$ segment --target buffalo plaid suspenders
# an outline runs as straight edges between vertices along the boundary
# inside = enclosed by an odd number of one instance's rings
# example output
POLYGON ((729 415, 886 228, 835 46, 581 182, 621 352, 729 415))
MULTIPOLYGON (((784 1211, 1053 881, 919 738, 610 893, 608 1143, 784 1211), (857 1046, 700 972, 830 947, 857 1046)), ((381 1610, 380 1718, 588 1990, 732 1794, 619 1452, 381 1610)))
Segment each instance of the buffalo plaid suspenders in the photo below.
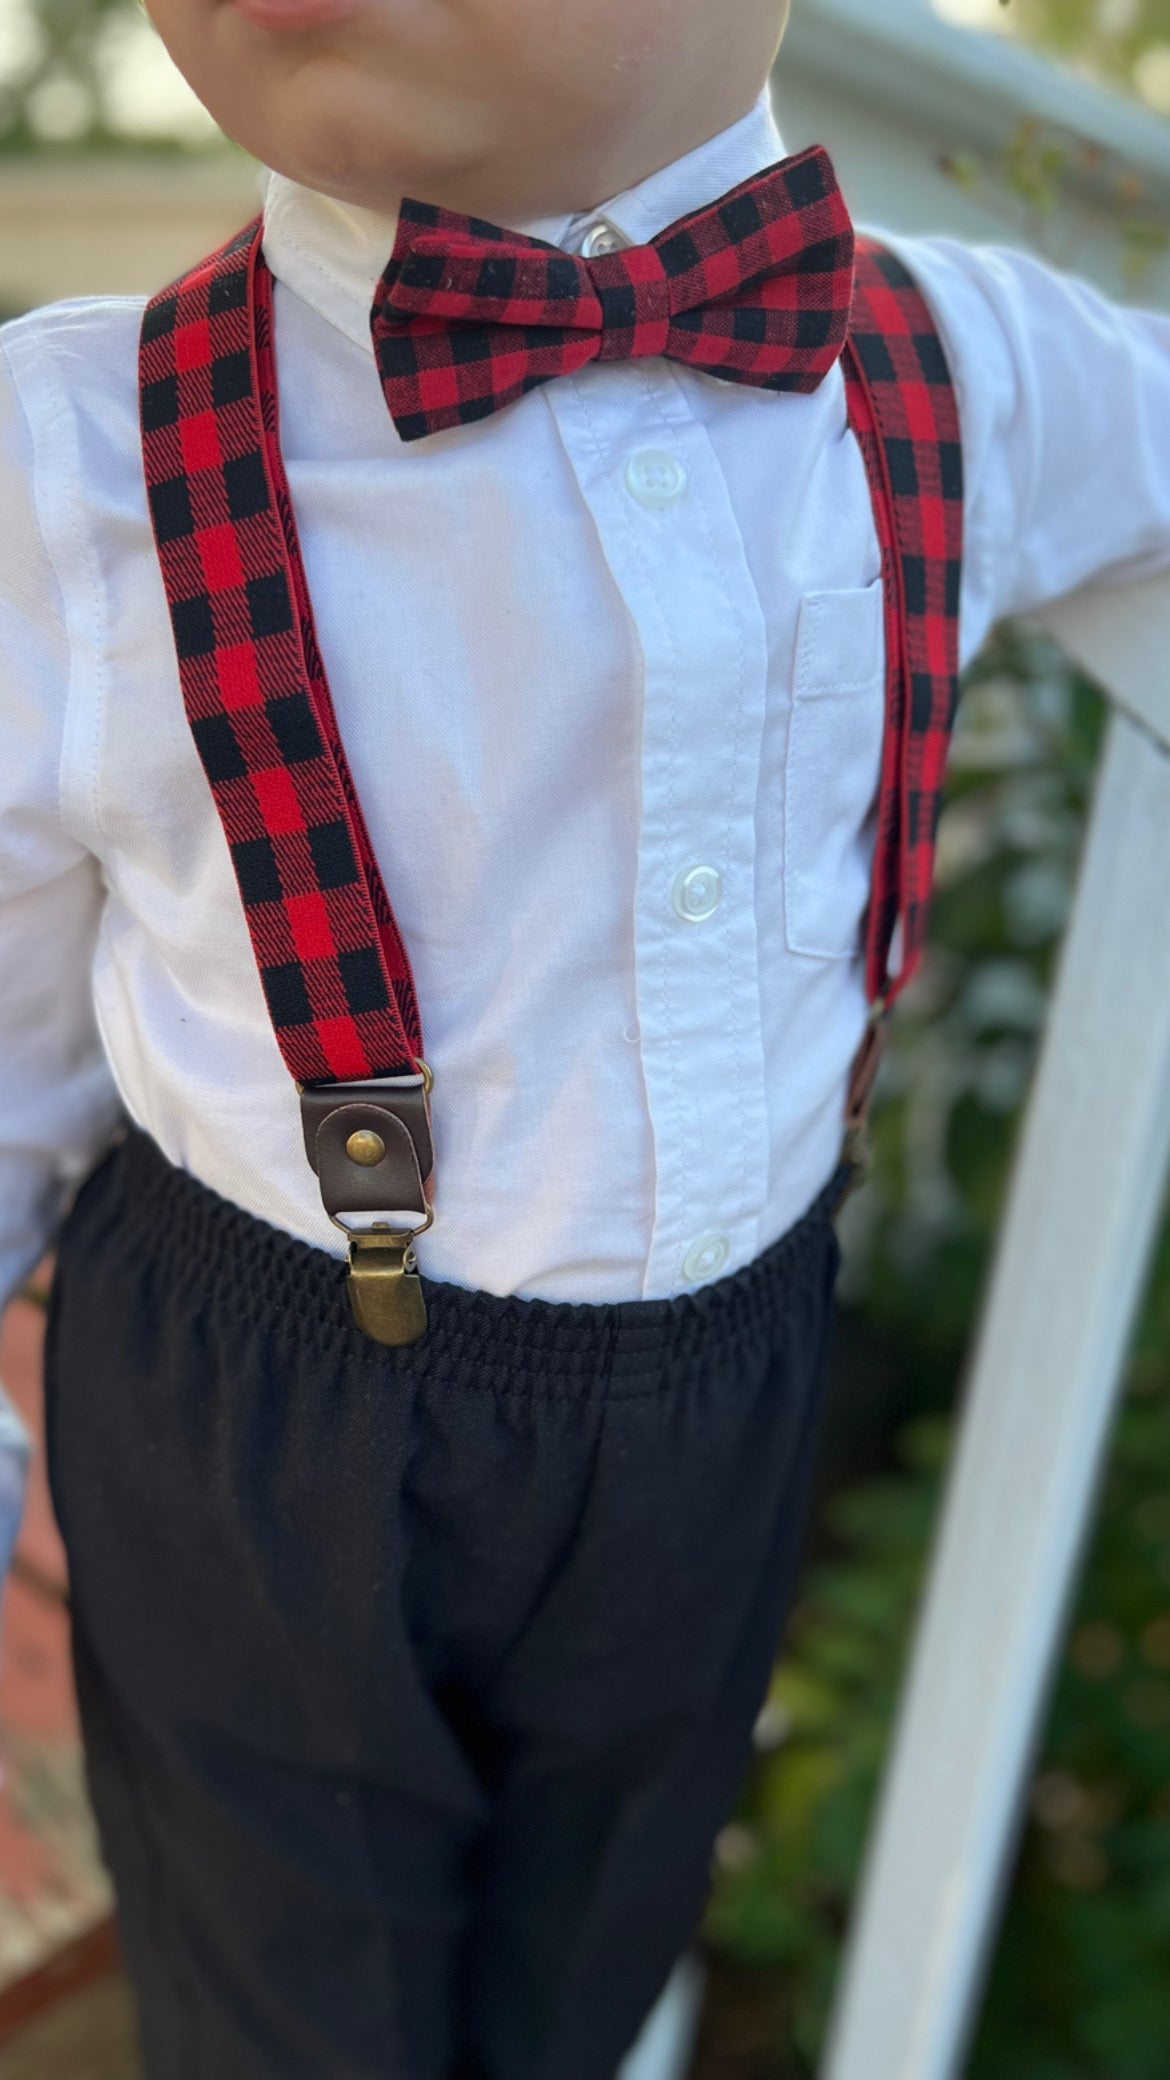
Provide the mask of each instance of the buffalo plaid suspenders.
MULTIPOLYGON (((152 524, 171 618, 185 708, 229 847, 275 1038, 299 1093, 306 1150, 329 1215, 349 1236, 349 1290, 357 1324, 377 1342, 403 1346, 425 1333, 426 1317, 413 1240, 432 1223, 431 1083, 411 967, 377 866, 341 742, 320 654, 280 446, 273 346, 272 291, 258 220, 145 308, 139 371, 143 452, 152 524)), ((957 692, 962 483, 957 406, 937 332, 919 293, 898 260, 873 242, 859 241, 852 331, 844 359, 850 418, 867 466, 881 546, 888 658, 887 715, 866 976, 872 1021, 850 1087, 846 1152, 858 1161, 885 1013, 918 964, 925 932, 940 791, 957 692), (889 972, 896 925, 900 927, 901 965, 889 972)))
POLYGON ((870 1024, 853 1069, 847 1106, 845 1152, 860 1173, 868 1162, 868 1115, 889 1009, 916 972, 925 946, 944 776, 959 694, 959 621, 964 525, 963 468, 958 403, 939 332, 923 297, 898 257, 871 239, 858 240, 850 335, 843 359, 851 425, 866 464, 881 551, 887 660, 886 713, 876 848, 866 943, 866 987, 870 1005, 870 1024), (897 970, 890 972, 896 942, 900 941, 897 970))

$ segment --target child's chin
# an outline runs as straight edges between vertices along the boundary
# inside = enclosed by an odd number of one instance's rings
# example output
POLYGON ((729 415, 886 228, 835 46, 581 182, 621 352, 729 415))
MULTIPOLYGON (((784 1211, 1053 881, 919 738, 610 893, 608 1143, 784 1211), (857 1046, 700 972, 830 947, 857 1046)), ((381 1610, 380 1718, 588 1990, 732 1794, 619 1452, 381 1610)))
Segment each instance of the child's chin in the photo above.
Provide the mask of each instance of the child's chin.
POLYGON ((327 68, 326 77, 315 77, 315 68, 301 67, 285 96, 283 138, 296 141, 277 156, 269 156, 268 139, 240 139, 264 161, 310 188, 374 210, 396 209, 403 194, 458 209, 467 207, 466 195, 480 192, 485 162, 490 166, 498 151, 490 123, 475 124, 473 111, 459 128, 446 122, 446 109, 372 78, 354 80, 348 69, 327 68))

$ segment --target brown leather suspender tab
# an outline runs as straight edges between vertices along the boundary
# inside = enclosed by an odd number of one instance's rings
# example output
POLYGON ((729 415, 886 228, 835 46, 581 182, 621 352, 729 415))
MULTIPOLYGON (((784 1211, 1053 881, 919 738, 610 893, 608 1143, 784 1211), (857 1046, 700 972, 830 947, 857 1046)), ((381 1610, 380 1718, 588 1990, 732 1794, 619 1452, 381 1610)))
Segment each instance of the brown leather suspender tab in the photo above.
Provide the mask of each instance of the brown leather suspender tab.
POLYGON ((843 1158, 854 1170, 854 1183, 862 1182, 868 1170, 871 1159, 869 1117, 874 1090, 884 1050, 887 1027, 888 1002, 883 998, 873 1003, 865 1037, 853 1063, 847 1101, 843 1158))
POLYGON ((307 1157, 319 1179, 324 1207, 330 1215, 397 1209, 427 1212, 424 1186, 433 1171, 433 1150, 424 1079, 421 1075, 392 1083, 387 1080, 305 1087, 301 1093, 301 1111, 307 1157), (333 1123, 348 1120, 344 1135, 333 1123))

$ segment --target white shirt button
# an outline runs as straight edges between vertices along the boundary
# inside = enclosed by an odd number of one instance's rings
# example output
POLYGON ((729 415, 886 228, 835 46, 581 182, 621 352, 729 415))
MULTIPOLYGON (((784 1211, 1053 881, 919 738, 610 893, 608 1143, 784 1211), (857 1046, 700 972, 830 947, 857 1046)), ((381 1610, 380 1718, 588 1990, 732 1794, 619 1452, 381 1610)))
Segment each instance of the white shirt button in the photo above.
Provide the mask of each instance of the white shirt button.
POLYGON ((621 234, 605 220, 599 220, 587 230, 581 245, 581 256, 587 259, 602 257, 622 249, 626 243, 621 234))
POLYGON ((682 1274, 685 1281, 692 1282, 712 1278, 722 1271, 728 1260, 730 1252, 730 1245, 727 1236, 716 1233, 708 1233, 699 1237, 691 1246, 682 1261, 682 1274))
POLYGON ((625 474, 626 486, 636 501, 647 510, 663 511, 675 506, 685 493, 688 483, 687 472, 679 459, 667 450, 645 449, 634 452, 627 464, 625 474))
POLYGON ((711 865, 697 865, 678 873, 673 886, 673 905, 679 917, 690 924, 705 921, 716 911, 722 899, 722 881, 719 872, 711 865))

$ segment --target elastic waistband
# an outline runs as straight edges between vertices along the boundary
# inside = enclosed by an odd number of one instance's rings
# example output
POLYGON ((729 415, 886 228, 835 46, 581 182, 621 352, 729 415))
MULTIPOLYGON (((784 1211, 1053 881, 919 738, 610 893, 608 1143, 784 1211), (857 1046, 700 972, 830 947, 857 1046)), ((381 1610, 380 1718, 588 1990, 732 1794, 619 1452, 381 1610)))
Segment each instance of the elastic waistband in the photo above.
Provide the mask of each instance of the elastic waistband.
POLYGON ((850 1176, 843 1165, 804 1217, 748 1266, 695 1291, 669 1299, 595 1303, 560 1302, 496 1295, 422 1277, 430 1326, 419 1343, 393 1352, 371 1345, 354 1325, 345 1288, 346 1267, 340 1260, 252 1216, 169 1162, 150 1137, 132 1125, 81 1189, 62 1240, 62 1255, 84 1242, 88 1254, 132 1262, 161 1281, 173 1304, 215 1305, 272 1332, 335 1352, 340 1342, 421 1375, 440 1365, 480 1363, 505 1369, 510 1378, 556 1376, 565 1388, 620 1371, 631 1384, 684 1352, 689 1363, 773 1333, 834 1244, 832 1220, 850 1176))

